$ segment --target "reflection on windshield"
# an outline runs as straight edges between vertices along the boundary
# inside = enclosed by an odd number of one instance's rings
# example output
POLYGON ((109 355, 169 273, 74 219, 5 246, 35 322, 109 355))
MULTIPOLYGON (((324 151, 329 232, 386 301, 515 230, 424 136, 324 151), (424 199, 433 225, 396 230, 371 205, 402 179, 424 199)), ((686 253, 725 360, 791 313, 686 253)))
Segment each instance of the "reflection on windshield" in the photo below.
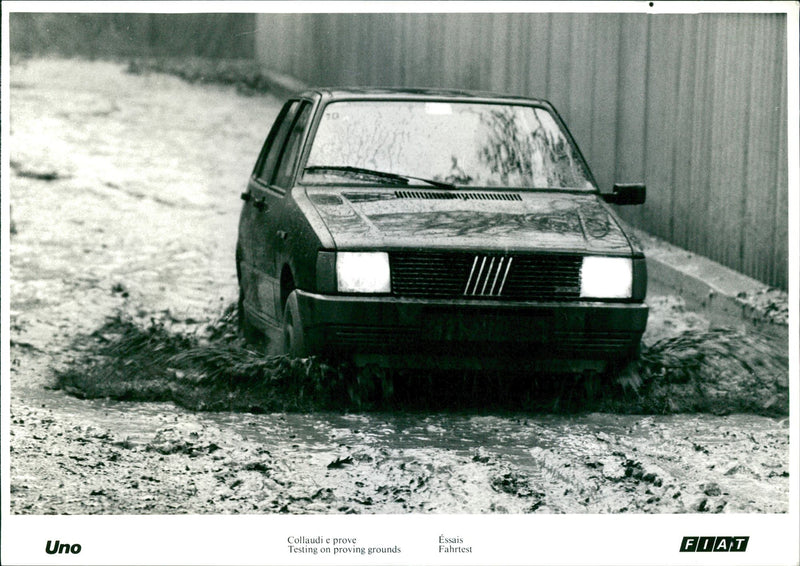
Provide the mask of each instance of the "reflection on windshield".
POLYGON ((574 149, 549 112, 542 108, 510 105, 413 101, 343 101, 330 104, 326 107, 309 156, 302 182, 318 184, 337 183, 375 183, 375 179, 349 174, 347 168, 379 171, 466 187, 544 188, 589 189, 593 188, 574 149))

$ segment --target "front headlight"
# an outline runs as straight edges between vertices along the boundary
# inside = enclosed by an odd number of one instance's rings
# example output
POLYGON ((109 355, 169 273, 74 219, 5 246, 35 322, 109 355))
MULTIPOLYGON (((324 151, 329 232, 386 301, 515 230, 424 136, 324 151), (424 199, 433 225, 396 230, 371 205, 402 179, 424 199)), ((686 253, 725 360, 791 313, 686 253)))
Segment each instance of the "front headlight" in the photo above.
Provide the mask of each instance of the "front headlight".
POLYGON ((583 260, 581 270, 581 298, 589 298, 630 299, 632 292, 632 261, 628 258, 585 256, 583 260))
POLYGON ((345 293, 391 293, 391 282, 388 252, 337 252, 336 260, 337 291, 345 293))

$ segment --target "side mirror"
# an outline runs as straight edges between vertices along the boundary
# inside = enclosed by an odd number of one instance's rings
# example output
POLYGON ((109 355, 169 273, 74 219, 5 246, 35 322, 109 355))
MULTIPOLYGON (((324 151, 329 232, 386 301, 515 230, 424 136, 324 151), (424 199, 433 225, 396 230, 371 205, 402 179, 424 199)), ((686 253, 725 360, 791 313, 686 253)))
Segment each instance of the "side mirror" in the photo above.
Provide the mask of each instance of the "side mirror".
POLYGON ((644 184, 636 184, 638 183, 628 184, 617 183, 613 185, 613 193, 604 193, 600 195, 605 201, 611 204, 624 205, 635 205, 644 204, 646 197, 646 188, 644 184))

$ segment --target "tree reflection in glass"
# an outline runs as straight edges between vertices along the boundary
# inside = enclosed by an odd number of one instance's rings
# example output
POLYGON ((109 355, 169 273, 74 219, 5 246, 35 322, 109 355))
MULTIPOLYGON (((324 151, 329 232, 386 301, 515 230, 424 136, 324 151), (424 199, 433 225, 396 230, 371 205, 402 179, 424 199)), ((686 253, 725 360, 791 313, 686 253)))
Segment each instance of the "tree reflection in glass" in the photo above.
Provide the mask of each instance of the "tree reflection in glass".
POLYGON ((549 111, 541 107, 463 102, 447 102, 374 100, 333 102, 326 107, 316 134, 306 166, 302 182, 309 184, 382 184, 379 176, 370 176, 369 171, 407 176, 409 184, 425 179, 466 187, 535 188, 593 190, 578 154, 549 111))

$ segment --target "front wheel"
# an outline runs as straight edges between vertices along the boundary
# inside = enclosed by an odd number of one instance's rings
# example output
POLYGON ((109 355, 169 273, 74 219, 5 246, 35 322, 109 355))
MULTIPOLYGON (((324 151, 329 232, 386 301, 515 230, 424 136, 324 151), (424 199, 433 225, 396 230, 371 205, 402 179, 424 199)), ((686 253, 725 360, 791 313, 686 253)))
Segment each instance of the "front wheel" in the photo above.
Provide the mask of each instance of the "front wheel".
POLYGON ((300 315, 296 292, 292 291, 288 297, 284 309, 282 328, 282 352, 292 357, 298 358, 307 357, 309 354, 306 343, 304 329, 300 315))

